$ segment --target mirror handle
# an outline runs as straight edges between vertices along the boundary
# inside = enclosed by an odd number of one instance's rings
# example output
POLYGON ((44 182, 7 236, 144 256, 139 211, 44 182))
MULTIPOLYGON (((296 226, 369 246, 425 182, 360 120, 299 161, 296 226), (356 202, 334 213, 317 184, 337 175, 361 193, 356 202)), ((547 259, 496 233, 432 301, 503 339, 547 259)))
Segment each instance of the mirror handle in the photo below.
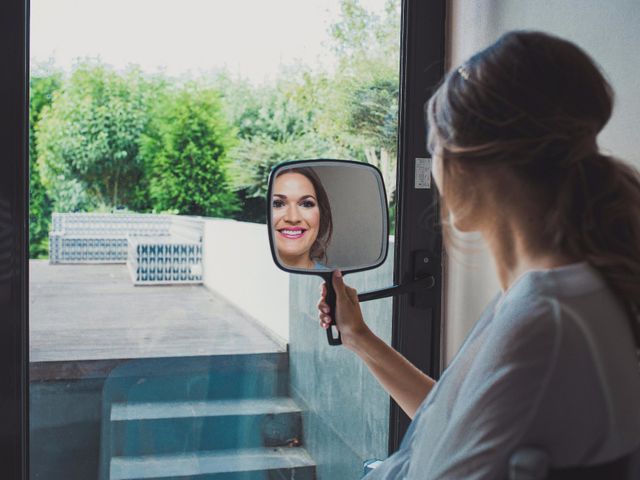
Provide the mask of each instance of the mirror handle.
POLYGON ((332 281, 332 274, 330 273, 327 275, 323 275, 327 286, 326 301, 332 315, 332 321, 326 332, 329 345, 334 346, 340 345, 342 344, 340 332, 336 326, 335 317, 334 317, 336 309, 336 296, 332 281), (334 336, 334 332, 337 332, 337 336, 334 336))
POLYGON ((363 302, 371 300, 386 298, 388 297, 406 293, 412 293, 424 289, 429 289, 435 286, 435 279, 432 275, 426 277, 420 278, 405 284, 399 285, 395 285, 386 288, 365 292, 358 294, 358 298, 359 302, 363 302))
MULTIPOLYGON (((424 289, 429 289, 435 287, 435 278, 432 276, 427 276, 402 285, 394 285, 386 288, 369 291, 358 294, 358 300, 361 302, 372 300, 385 298, 406 293, 412 293, 424 289)), ((332 281, 332 275, 330 271, 328 274, 322 275, 327 286, 326 300, 331 312, 335 312, 336 304, 336 296, 332 281)), ((329 345, 336 346, 342 344, 340 331, 336 327, 335 319, 332 317, 332 322, 326 332, 329 345), (333 336, 335 331, 338 336, 333 336)))

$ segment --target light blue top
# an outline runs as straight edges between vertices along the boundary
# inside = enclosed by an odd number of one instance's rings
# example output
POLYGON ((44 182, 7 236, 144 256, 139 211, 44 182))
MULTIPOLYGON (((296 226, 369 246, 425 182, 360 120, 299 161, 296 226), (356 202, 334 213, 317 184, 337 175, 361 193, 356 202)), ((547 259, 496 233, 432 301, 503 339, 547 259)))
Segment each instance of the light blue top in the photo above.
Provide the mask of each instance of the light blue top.
POLYGON ((624 311, 597 271, 584 262, 549 270, 531 271, 524 274, 504 294, 496 296, 478 320, 456 356, 418 410, 399 450, 365 479, 409 479, 432 480, 441 479, 490 480, 507 478, 509 457, 515 450, 526 446, 542 448, 549 454, 552 467, 600 463, 620 457, 640 446, 640 375, 631 331, 624 311))

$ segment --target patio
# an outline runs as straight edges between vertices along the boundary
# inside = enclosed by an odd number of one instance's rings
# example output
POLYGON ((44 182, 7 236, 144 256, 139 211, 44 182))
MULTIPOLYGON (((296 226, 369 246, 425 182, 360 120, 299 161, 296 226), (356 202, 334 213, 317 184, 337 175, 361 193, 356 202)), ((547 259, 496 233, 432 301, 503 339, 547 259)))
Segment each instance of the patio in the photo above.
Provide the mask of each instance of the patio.
POLYGON ((30 361, 32 365, 45 362, 69 362, 158 357, 224 355, 252 353, 285 352, 285 346, 263 326, 220 295, 200 285, 149 286, 137 287, 131 284, 125 265, 51 265, 45 260, 31 260, 30 265, 30 361))
POLYGON ((301 411, 288 396, 289 370, 287 346, 266 327, 219 294, 202 285, 134 286, 124 264, 49 265, 48 261, 32 260, 30 264, 30 425, 31 477, 51 480, 137 478, 140 472, 161 461, 163 468, 206 474, 236 475, 241 470, 314 478, 315 466, 305 450, 287 447, 290 439, 301 437, 301 411), (113 408, 127 411, 126 418, 113 417, 113 408), (259 410, 252 404, 246 408, 247 399, 259 400, 259 410), (281 423, 271 429, 268 419, 273 417, 281 423), (266 435, 272 430, 282 433, 266 435), (142 403, 146 408, 135 410, 142 403))

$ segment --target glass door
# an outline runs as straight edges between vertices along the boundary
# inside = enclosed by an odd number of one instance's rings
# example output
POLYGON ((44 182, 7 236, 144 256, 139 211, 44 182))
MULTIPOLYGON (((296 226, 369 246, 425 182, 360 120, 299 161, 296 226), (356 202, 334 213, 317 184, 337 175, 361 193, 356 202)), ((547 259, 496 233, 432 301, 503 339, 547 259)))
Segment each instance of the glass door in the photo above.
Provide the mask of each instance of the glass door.
MULTIPOLYGON (((291 276, 272 265, 264 217, 267 174, 280 161, 309 158, 339 158, 371 163, 383 171, 392 215, 392 238, 394 242, 400 77, 401 9, 400 0, 252 1, 248 2, 162 1, 32 0, 30 40, 29 370, 31 478, 61 479, 206 478, 359 478, 364 460, 388 455, 389 398, 349 351, 326 346, 325 333, 315 322, 319 279, 291 276)), ((363 306, 367 320, 381 337, 392 342, 392 300, 388 299, 363 306)), ((393 283, 394 253, 380 269, 351 276, 350 283, 363 291, 393 283)))
MULTIPOLYGON (((0 163, 0 364, 6 382, 1 383, 3 468, 7 478, 95 478, 104 475, 105 458, 116 467, 108 476, 127 478, 127 467, 150 478, 169 478, 185 467, 195 475, 214 464, 255 465, 264 460, 264 449, 275 449, 271 459, 298 452, 297 474, 329 478, 360 477, 357 461, 379 455, 381 439, 388 434, 391 452, 404 431, 392 407, 389 429, 383 425, 386 405, 356 415, 347 428, 378 429, 368 447, 321 453, 311 445, 323 445, 322 421, 309 419, 316 411, 293 384, 294 366, 285 346, 293 347, 293 326, 279 323, 282 305, 290 305, 292 287, 281 289, 272 309, 255 290, 240 306, 232 290, 217 291, 243 275, 240 269, 206 270, 212 253, 241 251, 243 260, 257 269, 260 257, 238 247, 259 228, 259 197, 231 171, 231 151, 241 152, 240 126, 233 120, 252 118, 266 145, 282 147, 278 155, 288 157, 301 150, 282 145, 292 132, 300 132, 300 122, 284 122, 288 128, 272 131, 270 121, 290 117, 267 107, 227 109, 232 92, 223 88, 249 77, 230 61, 226 71, 208 67, 213 54, 243 42, 269 65, 273 65, 273 44, 266 42, 284 29, 259 30, 267 14, 258 8, 241 10, 242 22, 213 46, 197 35, 226 29, 214 20, 226 17, 180 2, 168 15, 158 3, 113 4, 116 16, 96 2, 76 2, 64 9, 25 0, 6 0, 0 8, 3 74, 0 78, 3 126, 0 133, 5 161, 0 163), (50 263, 49 229, 66 223, 52 220, 54 207, 75 205, 55 213, 120 216, 101 232, 92 227, 69 245, 73 255, 102 254, 102 261, 89 264, 50 263), (122 225, 123 215, 161 215, 126 237, 127 259, 132 244, 136 268, 105 261, 117 253, 104 254, 104 238, 123 247, 122 234, 104 235, 122 225), (67 40, 42 57, 31 45, 34 64, 29 66, 30 31, 45 31, 46 16, 67 40), (206 334, 220 306, 231 320, 215 333, 254 332, 250 341, 224 342, 206 334), (59 325, 52 325, 56 306, 65 298, 78 307, 92 334, 78 335, 82 319, 58 316, 59 325), (219 223, 239 229, 225 238, 229 249, 206 249, 205 236, 220 232, 219 223), (177 192, 209 185, 209 172, 215 177, 216 193, 188 203, 177 192), (29 274, 29 267, 60 267, 52 286, 29 274), (179 69, 190 70, 189 48, 198 49, 205 74, 182 75, 179 69), (138 273, 148 281, 190 280, 201 276, 202 282, 138 286, 133 280, 138 273), (179 237, 177 253, 145 240, 155 237, 179 237), (222 421, 223 445, 212 445, 211 424, 222 421), (45 160, 40 160, 40 143, 62 139, 45 160), (178 70, 155 68, 171 58, 182 61, 178 70), (109 52, 116 46, 127 53, 119 63, 109 52), (148 45, 161 45, 154 55, 139 52, 148 45), (188 160, 207 168, 180 170, 188 160), (136 304, 126 293, 145 296, 147 301, 136 304), (69 50, 73 44, 82 51, 78 62, 69 50), (188 49, 176 47, 181 37, 191 41, 188 49), (41 312, 40 322, 28 316, 29 309, 41 312), (154 39, 147 30, 156 28, 163 36, 154 39), (111 315, 102 307, 111 295, 111 315), (239 461, 234 449, 250 454, 239 461), (81 266, 88 278, 73 276, 81 266), (193 308, 175 307, 186 299, 193 308), (215 131, 216 143, 204 141, 215 131), (49 348, 58 341, 65 349, 49 348), (164 461, 144 463, 158 456, 164 461), (157 112, 149 123, 148 111, 157 112)), ((412 278, 416 251, 438 249, 421 214, 425 192, 414 192, 414 159, 424 156, 421 104, 441 77, 444 55, 444 0, 403 0, 398 165, 395 282, 412 278)), ((328 6, 335 16, 328 22, 313 2, 301 35, 322 23, 328 33, 328 56, 355 58, 342 42, 364 45, 390 25, 382 4, 347 1, 328 6), (360 5, 365 19, 384 23, 363 33, 360 5), (331 28, 347 19, 348 28, 331 28)), ((439 300, 431 303, 427 329, 420 320, 425 308, 412 298, 394 300, 392 343, 429 374, 437 373, 437 335, 439 300)), ((357 132, 356 116, 348 115, 334 126, 324 121, 324 137, 348 157, 365 162, 373 149, 381 162, 383 143, 366 143, 376 128, 357 132)), ((326 88, 344 64, 335 59, 323 67, 324 75, 300 75, 316 91, 328 91, 343 100, 358 91, 357 82, 326 88)), ((269 2, 281 25, 302 8, 299 2, 269 2)), ((280 104, 318 103, 319 96, 294 87, 280 104)), ((321 365, 324 343, 300 350, 297 357, 312 365, 321 365)), ((247 89, 237 88, 235 98, 254 99, 257 85, 251 80, 247 89)), ((334 388, 352 388, 360 380, 337 374, 334 388)), ((299 80, 297 66, 278 78, 291 87, 299 80)), ((297 63, 283 53, 277 65, 309 65, 303 54, 297 63)), ((378 88, 359 91, 359 98, 368 99, 389 90, 378 88)), ((292 48, 313 51, 298 35, 292 48)), ((334 100, 320 105, 321 112, 345 104, 334 100)), ((302 131, 322 123, 306 116, 302 131)), ((344 410, 340 407, 321 412, 334 418, 344 410)), ((261 285, 278 284, 277 270, 261 285)), ((314 320, 306 335, 317 335, 314 320)), ((316 398, 333 393, 318 388, 316 398)))

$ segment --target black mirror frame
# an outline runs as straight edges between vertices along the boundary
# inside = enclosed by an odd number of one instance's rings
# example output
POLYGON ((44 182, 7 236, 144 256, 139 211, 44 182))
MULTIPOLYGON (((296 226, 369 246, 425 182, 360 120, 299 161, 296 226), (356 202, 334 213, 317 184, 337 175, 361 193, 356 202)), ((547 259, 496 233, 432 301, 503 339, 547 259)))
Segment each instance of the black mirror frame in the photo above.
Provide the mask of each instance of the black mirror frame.
POLYGON ((266 218, 271 254, 274 262, 280 269, 289 273, 308 275, 316 275, 326 278, 331 272, 331 270, 321 270, 317 271, 303 270, 298 270, 286 267, 282 265, 277 255, 272 234, 271 202, 273 185, 275 178, 280 170, 297 166, 304 166, 315 163, 322 162, 331 162, 335 164, 352 164, 371 168, 379 178, 384 200, 385 220, 385 233, 383 234, 384 244, 384 251, 378 262, 367 267, 341 270, 343 274, 360 272, 377 268, 383 264, 388 256, 389 244, 389 206, 386 200, 386 189, 381 172, 377 167, 368 163, 350 160, 328 159, 306 159, 287 161, 278 164, 272 168, 269 175, 268 184, 266 208, 266 218))

